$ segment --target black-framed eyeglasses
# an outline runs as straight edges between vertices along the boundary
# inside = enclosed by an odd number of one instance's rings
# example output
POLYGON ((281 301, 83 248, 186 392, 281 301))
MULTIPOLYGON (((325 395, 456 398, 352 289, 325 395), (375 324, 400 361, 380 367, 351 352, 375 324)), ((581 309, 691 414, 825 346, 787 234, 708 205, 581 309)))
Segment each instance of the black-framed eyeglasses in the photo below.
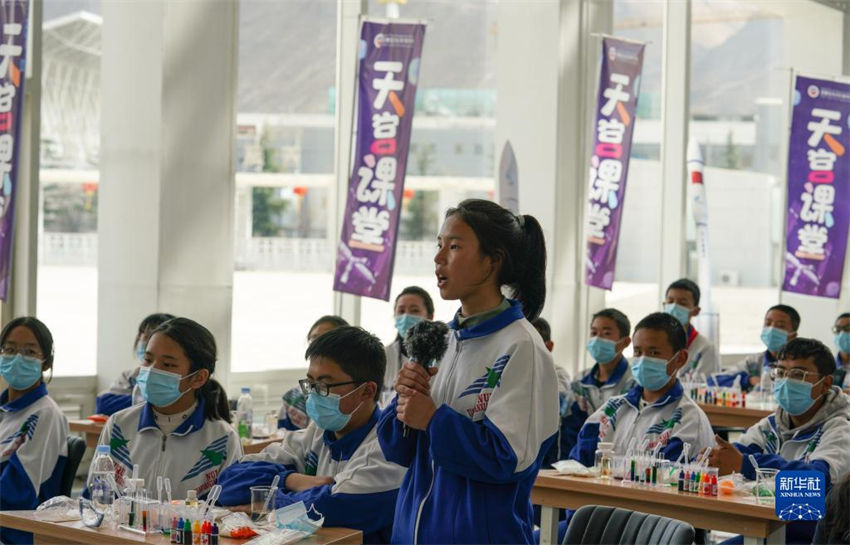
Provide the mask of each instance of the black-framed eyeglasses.
POLYGON ((849 325, 841 326, 834 326, 831 331, 835 334, 840 334, 838 333, 845 332, 850 333, 850 323, 849 325))
POLYGON ((0 348, 0 354, 7 356, 14 356, 20 354, 25 357, 34 358, 41 358, 41 352, 36 349, 28 347, 23 347, 19 348, 15 346, 7 345, 0 348))
POLYGON ((779 380, 787 378, 792 380, 805 381, 808 374, 813 374, 817 376, 821 376, 820 373, 810 371, 800 368, 787 368, 776 366, 770 366, 769 375, 772 380, 779 380))
POLYGON ((309 379, 300 379, 298 383, 303 394, 308 395, 314 392, 321 396, 328 396, 330 388, 340 386, 361 383, 358 381, 351 381, 335 383, 330 383, 316 382, 309 379))

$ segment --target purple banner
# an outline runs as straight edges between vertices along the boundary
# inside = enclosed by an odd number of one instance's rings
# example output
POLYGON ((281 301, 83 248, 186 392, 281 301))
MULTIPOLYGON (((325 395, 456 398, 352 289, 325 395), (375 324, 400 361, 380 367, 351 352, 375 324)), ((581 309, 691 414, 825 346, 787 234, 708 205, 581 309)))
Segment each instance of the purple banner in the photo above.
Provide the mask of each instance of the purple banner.
POLYGON ((614 280, 618 239, 626 186, 628 168, 645 44, 623 41, 612 38, 603 38, 602 57, 590 174, 586 229, 587 239, 586 284, 600 288, 611 289, 614 280))
POLYGON ((5 301, 9 292, 14 228, 15 192, 17 181, 21 114, 23 107, 29 4, 28 0, 0 0, 0 172, 2 172, 2 189, 0 193, 0 299, 5 301))
POLYGON ((364 21, 362 25, 359 56, 356 141, 353 147, 353 167, 336 263, 334 290, 389 301, 406 168, 425 25, 416 23, 364 21))
POLYGON ((787 178, 787 211, 784 291, 830 298, 839 298, 847 244, 848 226, 850 219, 850 84, 797 76, 793 93, 793 106, 787 178))

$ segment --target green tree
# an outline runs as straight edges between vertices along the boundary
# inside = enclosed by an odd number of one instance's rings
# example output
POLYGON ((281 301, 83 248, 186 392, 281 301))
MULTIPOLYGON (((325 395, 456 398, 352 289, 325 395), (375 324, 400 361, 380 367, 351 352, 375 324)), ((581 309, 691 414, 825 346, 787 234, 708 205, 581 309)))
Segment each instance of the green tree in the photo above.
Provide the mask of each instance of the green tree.
MULTIPOLYGON (((259 237, 273 237, 280 236, 282 229, 280 219, 288 203, 280 197, 280 189, 271 187, 252 187, 252 236, 259 237)), ((270 135, 267 127, 264 127, 260 138, 263 160, 263 172, 280 172, 280 167, 270 135)))

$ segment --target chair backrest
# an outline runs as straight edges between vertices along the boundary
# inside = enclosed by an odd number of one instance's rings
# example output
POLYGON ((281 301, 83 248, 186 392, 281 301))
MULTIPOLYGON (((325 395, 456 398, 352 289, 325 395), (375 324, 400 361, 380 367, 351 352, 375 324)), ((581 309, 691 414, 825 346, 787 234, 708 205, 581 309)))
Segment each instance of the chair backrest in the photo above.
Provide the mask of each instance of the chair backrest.
POLYGON ((86 449, 86 445, 85 440, 79 437, 69 435, 67 438, 68 456, 64 470, 61 478, 60 491, 60 495, 71 496, 72 487, 75 476, 86 449))
POLYGON ((667 545, 689 545, 693 543, 695 531, 691 525, 675 519, 625 509, 602 506, 588 505, 578 509, 571 519, 564 540, 563 545, 604 544, 667 545))

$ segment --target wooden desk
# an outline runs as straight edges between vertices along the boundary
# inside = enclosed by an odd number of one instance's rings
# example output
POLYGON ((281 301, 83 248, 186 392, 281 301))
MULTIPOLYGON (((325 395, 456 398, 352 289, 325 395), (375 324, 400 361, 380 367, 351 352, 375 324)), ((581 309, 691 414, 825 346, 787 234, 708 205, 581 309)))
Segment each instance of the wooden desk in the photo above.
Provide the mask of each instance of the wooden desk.
POLYGON ((784 544, 785 537, 784 522, 776 517, 773 504, 755 504, 755 498, 743 497, 707 497, 679 492, 671 487, 642 488, 636 486, 622 485, 620 480, 608 481, 560 475, 554 470, 541 470, 531 493, 531 502, 542 506, 541 521, 541 545, 549 545, 557 541, 558 508, 576 509, 585 505, 603 505, 622 508, 670 517, 690 523, 695 527, 743 534, 745 544, 761 542, 761 538, 767 538, 769 544, 784 544))
POLYGON ((715 405, 699 404, 699 407, 704 411, 713 427, 748 428, 754 425, 766 416, 770 415, 774 411, 752 408, 745 408, 727 407, 715 405))
MULTIPOLYGON (((1 511, 0 516, 0 526, 12 528, 33 533, 34 543, 112 545, 110 544, 129 545, 137 545, 141 543, 163 545, 171 543, 168 536, 153 534, 142 536, 124 530, 101 528, 88 528, 80 521, 56 523, 36 520, 33 511, 1 511)), ((358 545, 363 543, 362 531, 343 528, 322 528, 314 535, 297 543, 307 545, 358 545)), ((219 543, 236 545, 245 541, 227 538, 222 538, 219 543)))
MULTIPOLYGON (((98 443, 100 435, 106 423, 95 422, 87 419, 69 420, 69 429, 73 432, 84 433, 87 448, 95 448, 98 443)), ((247 445, 243 446, 243 450, 244 454, 252 454, 260 452, 268 445, 282 440, 282 435, 261 439, 252 439, 247 445)))

